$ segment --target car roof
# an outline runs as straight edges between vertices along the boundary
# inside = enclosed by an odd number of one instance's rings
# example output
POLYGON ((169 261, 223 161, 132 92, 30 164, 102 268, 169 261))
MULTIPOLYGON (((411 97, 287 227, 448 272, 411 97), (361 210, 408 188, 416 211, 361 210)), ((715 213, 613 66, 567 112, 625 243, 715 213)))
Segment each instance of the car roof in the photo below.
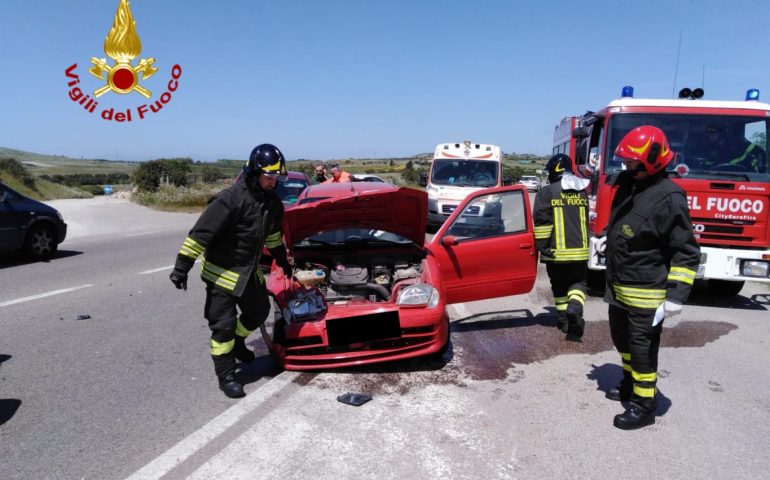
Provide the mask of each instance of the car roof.
POLYGON ((288 170, 287 175, 289 179, 301 179, 309 182, 309 180, 307 176, 304 172, 294 171, 289 171, 288 170))

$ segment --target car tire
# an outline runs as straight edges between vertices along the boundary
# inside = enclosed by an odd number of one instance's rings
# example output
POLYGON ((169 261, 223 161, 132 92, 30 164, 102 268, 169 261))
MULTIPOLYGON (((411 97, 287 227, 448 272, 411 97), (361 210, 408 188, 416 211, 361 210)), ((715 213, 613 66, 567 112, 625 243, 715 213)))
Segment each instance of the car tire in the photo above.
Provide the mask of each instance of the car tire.
POLYGON ((49 225, 43 224, 37 224, 30 229, 27 234, 24 245, 24 251, 27 256, 34 260, 47 260, 51 258, 56 254, 58 246, 56 235, 53 228, 49 225))

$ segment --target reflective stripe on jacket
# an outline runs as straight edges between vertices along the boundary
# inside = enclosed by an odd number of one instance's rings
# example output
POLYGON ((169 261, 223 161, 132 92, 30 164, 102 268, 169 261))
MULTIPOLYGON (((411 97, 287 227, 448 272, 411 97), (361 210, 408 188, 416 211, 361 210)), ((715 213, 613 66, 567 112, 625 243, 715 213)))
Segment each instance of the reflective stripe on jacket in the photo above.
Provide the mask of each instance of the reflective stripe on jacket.
POLYGON ((542 255, 541 259, 545 262, 583 262, 589 259, 588 234, 588 199, 584 190, 564 189, 561 181, 544 186, 538 191, 534 204, 533 213, 535 241, 538 251, 543 252, 551 251, 552 257, 542 255))
POLYGON ((694 236, 685 194, 683 190, 663 175, 651 178, 649 182, 635 183, 628 172, 622 172, 613 181, 617 187, 607 230, 607 285, 605 300, 620 307, 646 314, 656 308, 667 299, 683 304, 690 292, 699 263, 700 251, 694 236))
POLYGON ((241 177, 234 184, 218 193, 211 198, 207 207, 189 233, 178 253, 175 269, 188 272, 197 257, 203 255, 201 278, 206 282, 228 293, 238 296, 242 294, 249 276, 253 274, 261 255, 263 246, 274 248, 282 245, 282 232, 283 204, 275 193, 258 190, 250 191, 241 177))

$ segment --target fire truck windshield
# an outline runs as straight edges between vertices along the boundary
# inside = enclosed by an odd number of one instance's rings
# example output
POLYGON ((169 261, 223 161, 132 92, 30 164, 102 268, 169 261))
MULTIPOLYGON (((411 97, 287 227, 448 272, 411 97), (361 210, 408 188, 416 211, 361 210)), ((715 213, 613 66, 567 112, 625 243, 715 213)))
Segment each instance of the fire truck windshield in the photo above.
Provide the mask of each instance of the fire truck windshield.
POLYGON ((605 172, 610 173, 620 170, 623 165, 613 162, 613 152, 622 137, 630 130, 641 125, 654 125, 664 131, 676 156, 667 168, 681 175, 703 178, 722 177, 738 177, 754 181, 769 181, 767 155, 767 137, 770 121, 766 118, 750 116, 643 113, 623 113, 614 115, 609 119, 607 144, 605 172))
POLYGON ((433 184, 440 185, 459 186, 492 187, 497 185, 498 181, 498 162, 486 160, 462 160, 434 159, 433 163, 431 180, 433 184))

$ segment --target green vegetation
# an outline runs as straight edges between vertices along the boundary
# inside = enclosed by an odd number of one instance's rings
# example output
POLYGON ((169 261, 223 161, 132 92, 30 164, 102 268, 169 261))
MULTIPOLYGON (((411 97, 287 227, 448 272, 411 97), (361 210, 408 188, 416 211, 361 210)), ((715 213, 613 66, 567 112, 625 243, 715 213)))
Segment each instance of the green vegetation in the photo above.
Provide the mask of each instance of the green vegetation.
MULTIPOLYGON (((198 210, 205 206, 210 195, 230 183, 242 170, 245 160, 233 159, 221 159, 214 162, 201 162, 186 158, 159 159, 142 162, 111 161, 100 159, 77 159, 55 155, 43 155, 0 147, 0 180, 27 196, 44 200, 59 198, 85 198, 102 194, 104 185, 112 185, 115 191, 137 189, 131 198, 135 202, 155 208, 182 211, 198 210)), ((346 171, 354 175, 363 173, 374 174, 396 185, 420 188, 417 184, 420 173, 429 171, 432 154, 422 153, 409 157, 377 158, 351 158, 324 160, 300 159, 288 162, 288 170, 305 172, 312 179, 316 163, 338 164, 346 171)), ((503 175, 516 183, 522 175, 540 175, 548 157, 521 154, 504 154, 503 175)))
POLYGON ((61 198, 91 198, 93 195, 82 190, 51 182, 46 180, 36 179, 25 166, 14 158, 0 158, 0 180, 11 188, 28 197, 39 200, 49 200, 61 198))
POLYGON ((206 205, 211 196, 226 186, 225 184, 213 185, 203 185, 199 184, 191 187, 184 186, 162 185, 158 187, 156 191, 138 191, 132 195, 132 201, 142 205, 160 210, 186 212, 194 212, 202 210, 206 205))

